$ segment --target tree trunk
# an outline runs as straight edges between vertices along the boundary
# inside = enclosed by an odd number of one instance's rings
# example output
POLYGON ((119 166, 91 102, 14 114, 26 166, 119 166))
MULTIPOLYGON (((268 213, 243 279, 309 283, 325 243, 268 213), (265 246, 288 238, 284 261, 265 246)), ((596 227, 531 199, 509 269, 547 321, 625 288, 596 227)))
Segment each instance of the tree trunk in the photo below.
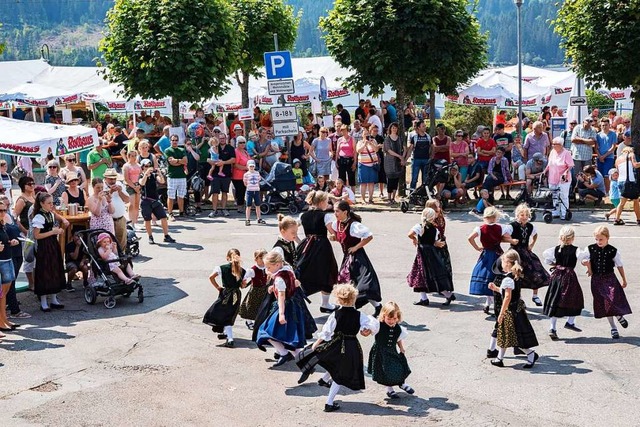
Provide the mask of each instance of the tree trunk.
POLYGON ((172 113, 172 117, 173 125, 177 127, 180 126, 180 106, 179 103, 181 102, 174 97, 171 97, 172 113))
MULTIPOLYGON (((407 136, 406 132, 409 130, 404 128, 404 110, 407 104, 407 97, 402 87, 398 87, 396 90, 396 110, 398 119, 399 135, 400 135, 404 150, 402 151, 406 151, 407 141, 407 136)), ((403 166, 402 171, 402 179, 400 179, 399 184, 398 192, 399 196, 404 197, 406 196, 406 166, 403 166)))
MULTIPOLYGON (((236 79, 240 86, 241 90, 241 94, 242 108, 249 108, 249 75, 247 75, 245 71, 241 71, 243 79, 240 80, 238 72, 236 72, 236 79)), ((245 138, 248 138, 248 134, 251 130, 251 126, 252 120, 246 120, 242 123, 244 123, 245 134, 245 138)))
POLYGON ((435 131, 436 125, 436 115, 435 111, 436 111, 435 105, 436 101, 436 91, 432 89, 429 93, 430 108, 429 113, 430 123, 429 127, 430 129, 430 133, 431 137, 434 137, 436 133, 435 131))

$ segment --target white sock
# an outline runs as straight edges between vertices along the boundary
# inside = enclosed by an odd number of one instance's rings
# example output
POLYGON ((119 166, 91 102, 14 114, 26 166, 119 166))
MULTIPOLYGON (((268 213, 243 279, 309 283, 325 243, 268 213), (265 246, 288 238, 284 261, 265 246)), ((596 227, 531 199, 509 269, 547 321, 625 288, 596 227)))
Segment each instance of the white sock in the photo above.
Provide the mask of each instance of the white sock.
POLYGON ((233 333, 232 326, 225 326, 224 329, 224 334, 227 335, 227 340, 229 341, 233 341, 233 333))
POLYGON ((502 360, 503 359, 506 352, 506 348, 499 348, 499 353, 497 357, 498 360, 502 360))
POLYGON ((386 389, 387 389, 387 393, 391 393, 394 392, 394 388, 390 386, 387 386, 386 389))
POLYGON ((57 298, 57 294, 53 294, 49 296, 51 296, 51 303, 53 304, 57 304, 59 305, 60 303, 57 298))
POLYGON ((295 356, 299 356, 298 355, 302 350, 303 349, 298 349, 300 348, 296 349, 291 353, 295 356))
POLYGON ((277 341, 270 339, 268 340, 272 346, 273 346, 277 353, 283 356, 287 355, 288 351, 285 348, 283 344, 277 341))
POLYGON ((321 307, 330 309, 334 309, 335 307, 335 305, 330 303, 329 301, 330 297, 330 294, 327 294, 321 293, 322 301, 321 307))
POLYGON ((46 309, 48 308, 47 297, 46 295, 42 295, 40 298, 41 303, 41 307, 44 309, 46 309))
POLYGON ((445 297, 446 298, 450 298, 452 294, 452 292, 450 291, 442 291, 442 293, 445 297))
POLYGON ((487 296, 486 298, 486 302, 485 306, 492 306, 490 305, 494 304, 494 297, 492 296, 487 296))
POLYGON ((606 318, 608 320, 610 325, 612 329, 617 329, 616 324, 615 326, 614 318, 611 316, 610 316, 606 318))
POLYGON ((331 385, 327 399, 327 405, 333 405, 334 401, 335 398, 339 391, 341 387, 340 385, 335 382, 334 381, 331 385))
POLYGON ((571 325, 575 325, 575 320, 576 316, 572 316, 568 318, 567 323, 571 325))
POLYGON ((381 303, 370 299, 369 298, 368 302, 375 307, 377 307, 381 305, 381 303))
POLYGON ((329 372, 327 372, 323 375, 322 380, 326 382, 327 382, 327 383, 331 381, 331 376, 329 372))
POLYGON ((428 297, 426 292, 420 292, 420 297, 422 301, 428 300, 428 297))
POLYGON ((489 350, 494 351, 496 349, 497 345, 497 338, 496 338, 492 336, 490 341, 489 350))
POLYGON ((551 326, 550 328, 553 330, 557 330, 557 322, 558 318, 556 317, 552 317, 550 318, 551 326))
POLYGON ((527 353, 527 359, 529 363, 533 363, 534 362, 535 352, 534 350, 526 349, 523 348, 522 350, 526 352, 524 353, 527 353))

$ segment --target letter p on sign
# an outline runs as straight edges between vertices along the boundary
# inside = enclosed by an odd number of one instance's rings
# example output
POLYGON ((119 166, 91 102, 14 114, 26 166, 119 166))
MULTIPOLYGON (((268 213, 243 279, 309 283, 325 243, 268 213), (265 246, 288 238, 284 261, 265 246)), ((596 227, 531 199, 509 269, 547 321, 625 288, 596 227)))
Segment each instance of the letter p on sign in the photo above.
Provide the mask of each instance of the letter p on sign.
POLYGON ((281 51, 277 52, 264 52, 264 60, 266 71, 267 80, 278 79, 289 79, 293 78, 291 55, 289 51, 281 51))

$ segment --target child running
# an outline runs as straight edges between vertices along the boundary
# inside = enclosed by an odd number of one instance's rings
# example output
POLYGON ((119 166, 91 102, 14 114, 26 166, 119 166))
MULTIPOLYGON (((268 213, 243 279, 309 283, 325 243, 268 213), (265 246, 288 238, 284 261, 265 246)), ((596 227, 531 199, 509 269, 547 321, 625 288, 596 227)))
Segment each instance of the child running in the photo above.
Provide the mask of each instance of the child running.
MULTIPOLYGON (((433 224, 438 231, 439 235, 438 239, 441 241, 446 243, 446 219, 440 201, 436 199, 433 199, 426 201, 425 206, 434 210, 436 214, 433 224)), ((445 245, 437 248, 439 253, 442 255, 445 265, 449 271, 453 274, 453 269, 451 263, 451 257, 448 249, 448 245, 445 245)), ((455 296, 454 294, 451 301, 455 301, 455 296)))
POLYGON ((405 355, 404 340, 408 335, 406 329, 399 324, 402 320, 402 313, 398 305, 394 302, 387 302, 383 307, 379 317, 379 330, 375 336, 375 342, 370 352, 367 372, 372 375, 372 379, 379 384, 387 386, 387 396, 392 399, 396 399, 400 397, 394 389, 394 386, 398 386, 408 394, 414 394, 414 389, 405 382, 411 372, 405 355))
POLYGON ((470 285, 470 295, 482 295, 486 296, 486 301, 483 310, 485 314, 489 314, 491 305, 494 301, 493 292, 487 285, 494 280, 495 274, 492 269, 495 262, 502 253, 501 242, 506 241, 513 244, 518 243, 509 234, 509 226, 498 224, 497 221, 501 214, 499 210, 494 207, 489 207, 484 212, 483 216, 484 224, 474 229, 468 240, 474 249, 481 253, 472 273, 470 285), (481 247, 476 242, 476 238, 480 239, 481 247))
POLYGON ((109 267, 110 271, 117 275, 117 277, 125 283, 130 284, 140 277, 140 275, 134 274, 131 262, 127 261, 121 262, 118 253, 117 243, 112 242, 111 237, 108 233, 100 233, 97 238, 98 252, 102 260, 107 262, 109 267))
POLYGON ((259 249, 254 252, 255 265, 250 268, 247 272, 247 277, 251 279, 251 286, 240 307, 240 316, 245 319, 245 323, 248 329, 252 330, 254 326, 254 321, 258 312, 260 305, 267 294, 267 273, 264 262, 264 257, 268 252, 264 249, 259 249))
POLYGON ((510 227, 509 234, 517 243, 511 245, 511 249, 515 250, 520 256, 521 264, 524 271, 521 281, 521 288, 533 289, 533 294, 532 301, 538 306, 543 306, 542 302, 538 296, 538 289, 549 285, 550 276, 543 266, 537 255, 533 253, 533 249, 538 237, 536 227, 530 222, 531 218, 531 211, 529 207, 525 202, 516 206, 515 213, 516 220, 510 223, 510 227))
POLYGON ((524 369, 532 369, 539 357, 537 353, 530 348, 537 346, 538 342, 534 331, 528 319, 524 302, 520 296, 520 282, 523 272, 518 253, 511 249, 500 256, 502 271, 505 272, 499 287, 492 281, 488 287, 493 291, 501 293, 502 297, 502 303, 496 324, 497 332, 497 345, 499 349, 495 360, 490 361, 493 366, 504 367, 503 359, 507 348, 512 347, 517 347, 524 351, 527 356, 528 363, 523 366, 524 369))
POLYGON ((317 340, 312 346, 312 352, 299 360, 297 364, 303 372, 299 383, 303 382, 313 371, 316 363, 328 371, 317 383, 321 386, 330 388, 326 403, 324 407, 324 412, 333 412, 341 407, 334 400, 342 385, 354 391, 365 389, 363 353, 357 337, 358 332, 365 337, 378 332, 379 322, 373 318, 358 311, 355 306, 358 295, 358 290, 349 284, 339 284, 334 287, 333 294, 339 306, 337 310, 330 314, 317 340))
POLYGON ((246 272, 242 267, 241 262, 240 253, 237 249, 233 248, 227 252, 226 258, 229 263, 215 267, 212 273, 209 277, 210 282, 219 292, 219 296, 207 311, 204 316, 203 323, 212 326, 212 331, 218 332, 218 339, 226 339, 226 342, 221 346, 229 348, 234 348, 234 343, 233 332, 232 328, 240 306, 241 297, 241 293, 240 289, 245 287, 248 279, 246 272), (220 277, 220 284, 217 282, 220 277))
POLYGON ((627 282, 620 254, 616 248, 608 244, 610 234, 607 226, 599 226, 594 230, 595 244, 588 245, 582 264, 587 267, 587 273, 591 278, 591 289, 593 296, 594 318, 607 318, 611 327, 611 339, 619 339, 619 334, 614 321, 614 315, 622 327, 627 328, 629 323, 623 316, 632 313, 624 291, 627 286, 627 282), (618 280, 613 270, 616 266, 622 279, 622 285, 618 280))
POLYGON ((582 332, 575 324, 575 317, 579 315, 584 307, 584 297, 574 269, 580 256, 580 249, 573 245, 575 234, 573 227, 563 226, 559 232, 560 245, 543 251, 543 258, 547 264, 552 265, 552 271, 550 283, 545 299, 543 313, 550 317, 550 326, 549 335, 552 340, 558 340, 557 329, 557 322, 558 318, 569 316, 564 328, 577 332, 582 332))
POLYGON ((259 327, 256 343, 263 346, 268 343, 272 345, 280 356, 273 367, 280 366, 293 359, 295 354, 306 345, 305 330, 304 322, 298 320, 305 318, 302 308, 292 300, 296 291, 295 276, 290 266, 285 264, 282 254, 277 250, 273 250, 265 255, 265 265, 273 280, 273 284, 268 290, 276 296, 276 300, 271 307, 267 319, 259 327))
POLYGON ((417 248, 416 256, 411 271, 407 277, 408 284, 415 292, 419 292, 422 298, 413 305, 429 306, 428 292, 442 292, 446 299, 443 305, 448 306, 453 299, 453 283, 451 271, 445 263, 443 255, 438 249, 447 245, 439 237, 439 231, 435 226, 436 212, 427 206, 422 213, 422 223, 416 224, 410 231, 408 236, 417 248))
POLYGON ((264 220, 261 218, 260 203, 261 205, 260 196, 260 174, 255 170, 256 166, 254 159, 247 162, 248 171, 243 175, 243 181, 246 187, 246 210, 245 212, 246 216, 245 225, 250 227, 250 220, 252 205, 255 209, 257 221, 258 224, 266 224, 264 220))

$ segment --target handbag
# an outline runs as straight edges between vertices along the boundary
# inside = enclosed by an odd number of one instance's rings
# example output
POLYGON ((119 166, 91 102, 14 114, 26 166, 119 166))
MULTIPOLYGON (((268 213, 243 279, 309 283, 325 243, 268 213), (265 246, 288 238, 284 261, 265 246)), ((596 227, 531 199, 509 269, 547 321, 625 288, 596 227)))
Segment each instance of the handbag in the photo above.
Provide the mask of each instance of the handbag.
POLYGON ((23 255, 25 262, 29 263, 34 261, 37 250, 37 241, 34 237, 32 231, 29 231, 28 235, 23 244, 23 255))
MULTIPOLYGON (((370 167, 372 167, 374 171, 379 172, 380 168, 380 160, 378 156, 376 154, 376 162, 370 167)), ((373 160, 373 156, 367 145, 366 150, 367 152, 372 160, 373 160)))
POLYGON ((623 185, 623 188, 621 194, 622 197, 629 200, 633 200, 637 199, 640 195, 640 191, 636 182, 629 179, 630 175, 629 163, 630 161, 628 155, 626 161, 627 174, 626 179, 623 185))

